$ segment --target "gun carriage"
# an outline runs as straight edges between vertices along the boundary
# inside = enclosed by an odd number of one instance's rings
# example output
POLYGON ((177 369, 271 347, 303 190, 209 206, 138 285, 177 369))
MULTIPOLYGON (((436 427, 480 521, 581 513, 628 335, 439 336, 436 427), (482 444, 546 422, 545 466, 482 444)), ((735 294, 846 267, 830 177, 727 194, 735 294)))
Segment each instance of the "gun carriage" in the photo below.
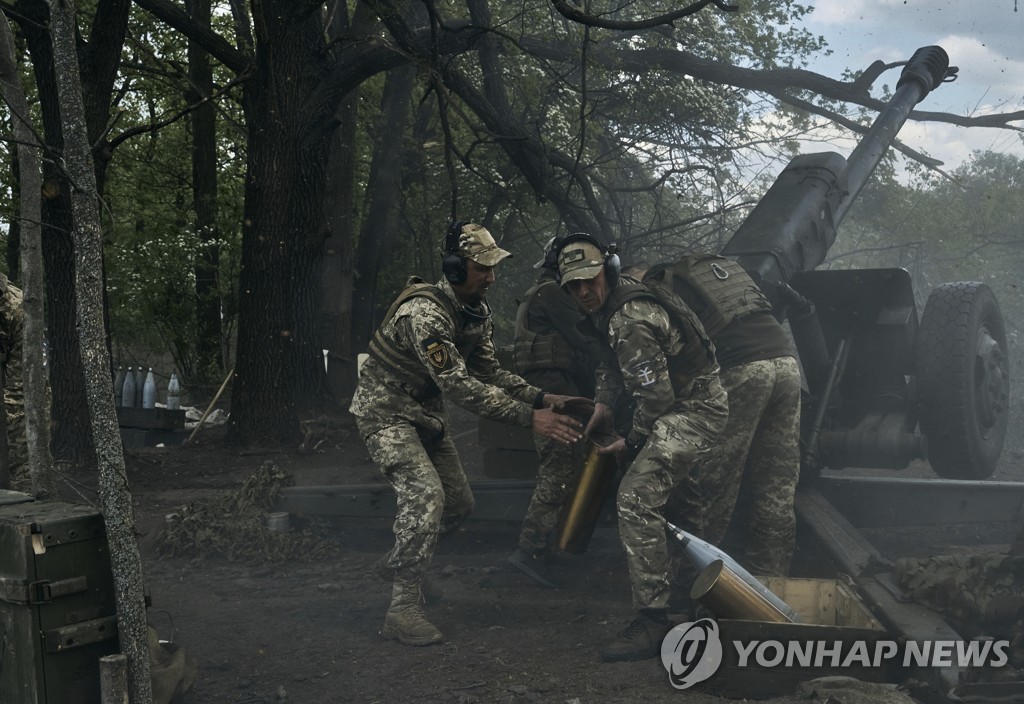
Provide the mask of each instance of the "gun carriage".
POLYGON ((992 475, 1001 452, 1007 428, 1009 377, 1006 333, 998 302, 987 284, 975 282, 946 283, 933 290, 919 315, 909 272, 902 269, 817 270, 833 247, 841 221, 910 114, 911 108, 942 82, 956 77, 945 50, 935 45, 918 49, 904 68, 894 95, 847 160, 833 151, 795 156, 720 253, 735 260, 760 284, 781 318, 788 318, 809 392, 801 420, 804 475, 847 467, 903 469, 914 459, 927 458, 936 474, 947 479, 985 479, 992 475))

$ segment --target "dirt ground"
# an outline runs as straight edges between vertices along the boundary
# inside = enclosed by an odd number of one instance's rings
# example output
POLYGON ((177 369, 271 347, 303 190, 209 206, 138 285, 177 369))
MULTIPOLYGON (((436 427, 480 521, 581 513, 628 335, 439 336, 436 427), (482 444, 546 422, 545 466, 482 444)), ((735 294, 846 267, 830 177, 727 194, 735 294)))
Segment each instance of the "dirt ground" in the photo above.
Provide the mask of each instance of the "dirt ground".
MULTIPOLYGON (((586 554, 563 556, 553 570, 565 586, 559 590, 544 590, 505 565, 518 531, 518 524, 471 520, 438 550, 433 567, 445 589, 445 600, 426 611, 445 636, 443 645, 415 649, 382 640, 378 634, 390 596, 390 585, 377 579, 370 566, 391 544, 390 523, 382 519, 344 519, 316 525, 317 535, 335 541, 337 553, 322 560, 242 561, 209 556, 160 557, 159 536, 167 517, 195 500, 235 491, 268 459, 293 476, 297 485, 382 483, 352 427, 343 422, 314 438, 312 451, 246 452, 224 445, 220 429, 204 429, 193 446, 125 451, 130 487, 135 500, 140 547, 151 601, 150 618, 162 637, 186 648, 199 662, 194 702, 216 704, 374 702, 535 702, 575 704, 626 702, 684 702, 699 704, 727 701, 698 690, 674 690, 659 660, 605 665, 599 658, 599 649, 632 618, 624 558, 612 525, 599 527, 586 554)), ((461 418, 456 435, 471 480, 481 460, 472 418, 461 418)), ((795 695, 768 700, 777 704, 809 700, 795 695)), ((870 697, 862 702, 896 701, 870 697)))

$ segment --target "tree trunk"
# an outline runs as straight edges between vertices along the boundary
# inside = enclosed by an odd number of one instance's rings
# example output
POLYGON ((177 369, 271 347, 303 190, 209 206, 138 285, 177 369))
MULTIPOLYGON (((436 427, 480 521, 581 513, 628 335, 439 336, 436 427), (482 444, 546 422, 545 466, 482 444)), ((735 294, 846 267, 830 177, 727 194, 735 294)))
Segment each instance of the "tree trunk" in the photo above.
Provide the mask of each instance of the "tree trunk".
POLYGON ((392 70, 387 76, 381 102, 381 119, 376 136, 366 192, 368 202, 360 236, 355 269, 356 277, 352 317, 352 338, 357 349, 364 349, 375 329, 375 313, 377 296, 376 275, 381 268, 388 252, 397 245, 398 216, 400 211, 395 204, 401 202, 401 162, 403 141, 395 136, 407 133, 410 98, 416 75, 415 67, 410 66, 392 70))
MULTIPOLYGON (((49 339, 62 341, 50 346, 48 358, 51 395, 51 451, 54 459, 81 466, 93 466, 92 434, 85 397, 75 318, 74 255, 71 237, 70 201, 66 177, 50 158, 43 163, 42 246, 46 276, 47 323, 49 339)), ((46 28, 49 22, 49 12, 46 3, 24 0, 17 5, 22 13, 17 20, 27 41, 39 95, 44 137, 47 149, 54 154, 62 154, 63 146, 51 41, 46 28)))
MULTIPOLYGON (((341 402, 350 397, 354 391, 357 368, 352 336, 353 263, 355 247, 356 217, 358 106, 361 90, 357 87, 343 98, 336 112, 339 125, 333 134, 327 178, 327 217, 329 236, 325 242, 320 280, 323 305, 320 323, 322 348, 327 350, 327 370, 328 386, 334 400, 341 402)), ((331 41, 341 40, 346 36, 364 32, 375 19, 367 12, 364 4, 359 3, 351 23, 342 3, 337 4, 329 29, 331 41)))
MULTIPOLYGON (((74 275, 75 253, 71 235, 72 221, 68 182, 60 167, 47 158, 43 164, 42 247, 45 266, 48 333, 51 340, 60 343, 50 345, 48 361, 51 392, 51 451, 55 459, 84 467, 93 467, 95 458, 78 340, 74 275)), ((111 94, 127 23, 129 0, 100 0, 82 62, 82 86, 87 112, 85 116, 90 144, 96 144, 100 157, 93 160, 96 181, 100 194, 109 154, 101 137, 108 121, 111 94)), ((27 40, 39 96, 45 144, 50 153, 62 154, 64 146, 54 70, 53 50, 48 30, 50 10, 45 0, 17 0, 17 14, 12 14, 27 40)))
MULTIPOLYGON (((216 243, 218 232, 216 217, 217 183, 217 163, 215 109, 214 103, 208 100, 192 111, 192 185, 196 232, 203 245, 197 254, 195 267, 196 305, 195 378, 185 379, 191 383, 210 384, 222 377, 222 366, 227 366, 227 360, 221 360, 221 312, 219 284, 219 247, 216 243)), ((208 55, 193 39, 188 41, 190 90, 187 102, 194 104, 211 95, 213 90, 212 72, 208 55)), ((211 16, 211 0, 188 0, 189 15, 196 21, 209 27, 211 16)))
POLYGON ((338 401, 350 396, 354 390, 356 366, 351 337, 353 284, 353 259, 355 223, 355 177, 358 88, 346 96, 339 108, 340 125, 332 138, 331 159, 328 168, 327 192, 329 237, 325 240, 320 278, 323 307, 320 323, 322 348, 327 350, 327 370, 328 386, 332 397, 338 401))
POLYGON ((118 616, 118 631, 121 648, 128 660, 129 684, 133 704, 152 704, 148 636, 140 556, 135 538, 132 502, 128 486, 109 370, 111 365, 103 321, 103 281, 102 244, 95 170, 90 148, 76 52, 74 7, 71 0, 50 0, 52 41, 60 111, 65 142, 64 161, 74 188, 70 196, 74 223, 73 239, 77 256, 74 271, 86 397, 96 443, 100 495, 110 550, 118 616))
POLYGON ((42 292, 44 285, 40 234, 41 190, 41 175, 37 141, 29 119, 29 108, 21 83, 15 59, 13 36, 6 18, 0 18, 0 75, 4 97, 11 112, 12 128, 17 146, 18 182, 20 190, 19 217, 22 224, 20 246, 24 318, 22 357, 23 405, 29 468, 33 495, 41 500, 55 495, 53 459, 50 453, 43 348, 45 322, 42 292))
POLYGON ((239 443, 299 441, 298 410, 315 407, 326 390, 321 349, 316 327, 320 305, 320 260, 328 233, 325 214, 326 178, 333 125, 322 118, 333 114, 334 100, 318 91, 327 69, 323 32, 319 15, 290 0, 265 0, 252 3, 258 62, 257 75, 245 85, 247 120, 250 138, 246 178, 239 316, 239 336, 228 436, 239 443))

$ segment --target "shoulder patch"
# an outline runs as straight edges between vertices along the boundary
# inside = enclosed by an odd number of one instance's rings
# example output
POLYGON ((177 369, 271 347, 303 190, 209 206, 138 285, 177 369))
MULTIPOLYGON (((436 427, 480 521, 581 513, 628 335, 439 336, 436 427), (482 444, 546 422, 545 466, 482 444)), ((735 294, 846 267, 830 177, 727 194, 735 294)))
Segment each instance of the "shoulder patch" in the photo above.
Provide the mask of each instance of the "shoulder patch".
POLYGON ((632 372, 639 382, 641 386, 647 386, 652 384, 658 380, 651 361, 643 361, 634 365, 632 372))
POLYGON ((423 343, 426 354, 431 364, 436 368, 440 370, 444 370, 450 366, 451 359, 447 347, 443 341, 438 338, 427 338, 423 343))

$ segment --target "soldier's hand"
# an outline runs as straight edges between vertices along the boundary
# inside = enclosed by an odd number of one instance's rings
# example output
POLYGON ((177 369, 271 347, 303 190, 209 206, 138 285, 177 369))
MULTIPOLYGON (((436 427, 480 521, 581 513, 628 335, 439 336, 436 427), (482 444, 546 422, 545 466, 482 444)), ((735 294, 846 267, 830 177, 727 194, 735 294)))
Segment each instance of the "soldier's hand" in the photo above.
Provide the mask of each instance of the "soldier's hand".
POLYGON ((591 416, 584 429, 584 435, 588 437, 594 433, 611 433, 613 428, 613 415, 611 409, 608 405, 601 403, 595 403, 591 416))
POLYGON ((571 416, 558 413, 548 408, 533 411, 532 429, 534 433, 547 437, 566 444, 573 444, 582 437, 581 432, 582 427, 581 423, 571 416))
POLYGON ((614 440, 609 443, 598 448, 598 454, 602 455, 606 455, 610 454, 615 455, 621 455, 628 452, 628 446, 626 445, 625 438, 621 436, 615 435, 614 440))
POLYGON ((588 418, 592 415, 595 405, 593 400, 584 397, 554 394, 546 393, 544 397, 544 406, 553 410, 558 413, 569 414, 575 416, 588 418))

